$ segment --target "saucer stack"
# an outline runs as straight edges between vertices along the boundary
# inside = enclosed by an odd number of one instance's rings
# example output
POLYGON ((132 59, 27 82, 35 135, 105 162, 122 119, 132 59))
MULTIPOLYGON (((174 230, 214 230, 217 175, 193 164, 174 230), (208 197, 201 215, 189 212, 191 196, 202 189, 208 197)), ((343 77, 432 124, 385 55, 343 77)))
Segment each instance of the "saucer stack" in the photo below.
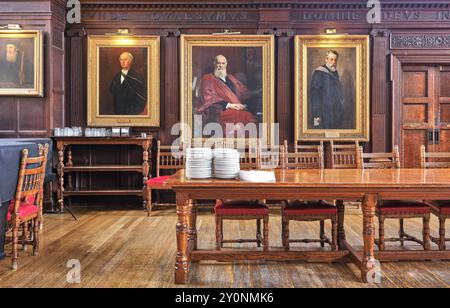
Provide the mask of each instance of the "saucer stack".
POLYGON ((240 162, 239 151, 232 149, 214 149, 214 177, 222 179, 233 179, 237 177, 240 170, 240 162))
POLYGON ((192 179, 205 179, 212 178, 212 165, 213 153, 211 149, 207 148, 191 148, 187 149, 186 158, 186 177, 192 179))

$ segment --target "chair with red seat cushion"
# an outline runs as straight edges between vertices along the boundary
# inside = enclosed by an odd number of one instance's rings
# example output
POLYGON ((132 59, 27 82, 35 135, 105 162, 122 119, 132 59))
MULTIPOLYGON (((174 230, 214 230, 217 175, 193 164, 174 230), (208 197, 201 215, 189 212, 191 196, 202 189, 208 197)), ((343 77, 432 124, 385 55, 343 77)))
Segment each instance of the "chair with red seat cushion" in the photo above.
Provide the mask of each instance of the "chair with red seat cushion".
POLYGON ((421 201, 392 200, 394 201, 382 201, 376 211, 376 215, 379 221, 379 238, 376 242, 381 252, 386 249, 385 242, 400 242, 403 247, 405 241, 412 241, 421 244, 425 250, 430 250, 430 218, 431 210, 428 205, 421 201), (419 239, 406 233, 404 229, 404 219, 408 218, 423 218, 423 240, 419 240, 419 239), (399 238, 385 238, 384 228, 385 220, 387 219, 399 219, 400 223, 399 234, 399 238))
MULTIPOLYGON (((443 251, 446 250, 446 242, 450 240, 450 238, 446 238, 446 230, 445 226, 446 220, 450 218, 450 199, 445 201, 427 201, 426 203, 430 205, 432 212, 439 220, 439 238, 431 237, 432 242, 436 243, 439 247, 439 250, 443 251)), ((422 168, 450 168, 450 152, 426 152, 426 147, 421 145, 421 164, 422 168)))
POLYGON ((267 252, 269 245, 268 241, 269 221, 269 208, 265 205, 256 201, 246 201, 242 200, 228 201, 217 200, 215 206, 216 228, 216 249, 220 251, 224 243, 239 243, 256 242, 258 247, 263 246, 263 250, 267 252), (256 220, 257 228, 256 239, 245 239, 223 240, 223 220, 256 220), (263 222, 263 235, 261 235, 261 219, 263 222))
POLYGON ((299 201, 295 201, 290 203, 286 202, 283 202, 282 207, 282 240, 283 246, 286 250, 290 250, 290 243, 320 243, 323 248, 326 243, 330 245, 332 251, 338 251, 337 240, 337 209, 335 206, 324 201, 305 202, 299 201), (296 221, 320 221, 320 239, 290 239, 289 225, 291 220, 296 221), (325 233, 325 220, 331 220, 332 226, 332 235, 331 240, 325 233))
MULTIPOLYGON (((262 244, 264 252, 268 250, 268 234, 269 210, 264 201, 230 200, 225 201, 221 200, 216 200, 215 212, 216 222, 216 249, 219 250, 222 248, 224 243, 233 243, 256 242, 259 248, 262 244), (257 231, 256 232, 256 239, 247 239, 223 240, 223 220, 256 220, 257 231), (261 220, 263 220, 263 235, 261 235, 261 220)), ((240 169, 256 169, 262 165, 261 155, 261 149, 259 145, 250 142, 240 154, 240 169)), ((230 146, 234 148, 234 144, 230 145, 225 142, 215 144, 216 148, 228 147, 230 146)))
MULTIPOLYGON (((421 201, 395 200, 382 201, 377 208, 376 215, 379 221, 379 238, 375 241, 382 252, 386 247, 385 242, 395 242, 399 241, 403 247, 405 241, 412 241, 421 244, 425 250, 430 250, 430 232, 429 228, 430 220, 430 209, 426 204, 421 201), (409 218, 423 218, 423 240, 418 239, 405 233, 404 228, 404 219, 409 218), (385 238, 385 219, 399 219, 400 224, 399 231, 399 238, 385 238)), ((394 146, 392 152, 384 153, 364 153, 362 147, 359 146, 357 156, 359 160, 358 166, 363 169, 398 169, 401 167, 399 150, 398 146, 394 146)))
POLYGON ((450 241, 450 238, 446 238, 446 233, 445 224, 447 219, 450 219, 450 201, 434 201, 429 203, 430 207, 433 214, 438 217, 440 225, 439 232, 439 238, 431 237, 431 240, 439 246, 439 249, 443 251, 446 250, 446 242, 450 241))
POLYGON ((151 179, 147 181, 144 194, 145 196, 144 202, 144 206, 147 210, 149 217, 151 212, 154 205, 163 205, 160 201, 160 195, 158 192, 161 190, 170 190, 172 187, 165 185, 165 184, 172 174, 184 167, 184 161, 182 153, 183 153, 182 144, 177 148, 176 146, 175 149, 179 150, 179 156, 175 156, 172 152, 174 148, 171 146, 162 146, 160 140, 157 143, 157 164, 156 177, 151 179), (153 204, 152 199, 152 191, 157 190, 157 201, 153 204))
MULTIPOLYGON (((305 202, 301 201, 296 201, 290 202, 286 201, 282 203, 282 240, 283 246, 286 250, 290 250, 290 243, 320 243, 322 248, 327 244, 331 245, 333 251, 337 251, 337 208, 333 205, 324 201, 305 202), (296 221, 320 221, 320 239, 290 239, 289 225, 291 220, 296 221), (332 224, 332 236, 331 241, 325 233, 325 220, 331 220, 332 224)), ((282 167, 285 169, 323 169, 324 165, 324 158, 323 143, 316 145, 304 145, 296 144, 294 153, 289 153, 287 141, 285 141, 284 149, 285 149, 282 159, 282 167)))
MULTIPOLYGON (((22 219, 35 214, 39 211, 39 206, 38 208, 35 204, 34 206, 34 201, 32 202, 25 201, 21 203, 19 208, 17 212, 17 215, 22 219)), ((14 201, 12 201, 7 214, 7 222, 11 221, 11 218, 14 212, 15 207, 14 206, 14 201)))
POLYGON ((11 202, 7 217, 8 219, 8 230, 12 230, 12 269, 16 271, 17 267, 19 236, 19 230, 21 227, 22 233, 21 241, 24 251, 27 245, 33 245, 33 255, 37 255, 39 246, 39 228, 41 219, 43 191, 46 167, 48 148, 48 144, 44 147, 40 145, 39 157, 28 157, 28 149, 22 151, 17 185, 14 200, 11 202))

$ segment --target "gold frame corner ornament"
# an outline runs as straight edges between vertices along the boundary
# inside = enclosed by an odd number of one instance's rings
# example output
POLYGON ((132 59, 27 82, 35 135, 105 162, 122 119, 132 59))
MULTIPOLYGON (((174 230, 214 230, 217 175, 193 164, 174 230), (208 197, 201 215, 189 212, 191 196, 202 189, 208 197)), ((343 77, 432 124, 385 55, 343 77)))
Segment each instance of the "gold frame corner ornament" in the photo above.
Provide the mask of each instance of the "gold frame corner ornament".
POLYGON ((160 127, 160 37, 143 35, 137 36, 129 36, 119 35, 115 36, 105 35, 88 35, 88 65, 87 76, 88 80, 87 91, 87 112, 88 126, 99 127, 109 126, 146 127, 160 127), (99 49, 100 47, 104 48, 125 47, 144 47, 148 49, 147 60, 148 64, 147 77, 147 82, 148 100, 147 104, 148 110, 148 115, 99 115, 99 49))
POLYGON ((44 36, 42 30, 0 30, 0 39, 9 39, 13 40, 24 39, 34 39, 34 58, 33 56, 34 64, 34 83, 33 87, 25 88, 0 88, 0 96, 25 96, 44 97, 44 36))
POLYGON ((366 35, 296 35, 295 41, 295 139, 301 141, 323 141, 330 140, 353 141, 369 141, 370 135, 370 37, 366 35), (307 52, 309 47, 314 48, 339 48, 347 47, 356 49, 356 74, 355 78, 356 98, 356 129, 351 129, 321 130, 308 128, 308 86, 309 80, 307 76, 308 70, 308 54, 307 52))

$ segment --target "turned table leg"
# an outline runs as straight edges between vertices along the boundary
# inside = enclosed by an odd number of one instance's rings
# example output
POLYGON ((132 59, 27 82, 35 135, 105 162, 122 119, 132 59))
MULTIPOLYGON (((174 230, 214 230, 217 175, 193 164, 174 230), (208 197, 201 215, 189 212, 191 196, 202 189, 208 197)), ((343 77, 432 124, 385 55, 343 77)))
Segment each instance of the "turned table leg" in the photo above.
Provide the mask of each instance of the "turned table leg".
POLYGON ((197 250, 197 230, 196 226, 197 212, 197 205, 195 201, 195 200, 190 199, 189 202, 188 208, 189 214, 188 212, 189 218, 189 222, 188 220, 189 226, 189 235, 190 249, 195 250, 197 250))
POLYGON ((363 213, 363 228, 364 250, 361 272, 362 279, 365 283, 370 281, 369 276, 372 273, 375 266, 374 247, 375 243, 375 229, 374 220, 377 202, 377 195, 366 195, 363 201, 362 209, 363 213))
POLYGON ((345 220, 345 208, 344 201, 342 200, 337 200, 336 203, 338 215, 337 225, 338 231, 338 242, 339 250, 345 250, 347 249, 344 243, 346 241, 346 237, 344 224, 345 220))
POLYGON ((177 209, 178 221, 176 226, 177 242, 177 250, 175 268, 175 284, 186 284, 190 267, 191 258, 190 257, 189 240, 190 236, 189 223, 192 218, 191 216, 191 212, 189 208, 190 204, 187 194, 183 194, 177 193, 177 209))

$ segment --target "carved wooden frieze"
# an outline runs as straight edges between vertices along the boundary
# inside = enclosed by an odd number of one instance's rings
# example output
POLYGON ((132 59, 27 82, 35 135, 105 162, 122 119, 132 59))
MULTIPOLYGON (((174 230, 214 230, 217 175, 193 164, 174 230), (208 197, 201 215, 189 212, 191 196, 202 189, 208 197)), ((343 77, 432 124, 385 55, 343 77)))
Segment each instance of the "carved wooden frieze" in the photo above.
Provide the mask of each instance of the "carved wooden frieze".
POLYGON ((162 22, 178 22, 185 23, 208 22, 235 22, 258 21, 259 15, 256 13, 240 11, 190 11, 181 12, 177 11, 157 11, 151 12, 145 11, 141 12, 129 11, 84 11, 82 14, 82 21, 85 22, 102 20, 103 21, 126 21, 130 20, 135 21, 162 22))
POLYGON ((435 49, 450 48, 450 34, 391 34, 391 49, 435 49))

